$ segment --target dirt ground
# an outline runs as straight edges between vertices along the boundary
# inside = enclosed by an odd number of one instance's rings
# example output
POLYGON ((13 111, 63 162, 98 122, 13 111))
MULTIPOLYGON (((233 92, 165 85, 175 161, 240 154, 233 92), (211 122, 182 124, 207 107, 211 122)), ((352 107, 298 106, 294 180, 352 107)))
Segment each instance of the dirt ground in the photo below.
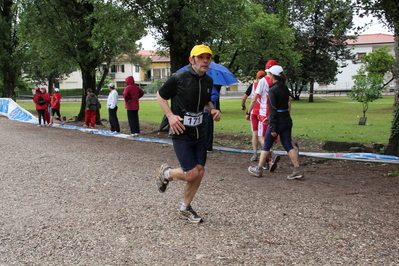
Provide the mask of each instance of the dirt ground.
MULTIPOLYGON (((399 188, 398 165, 314 158, 301 156, 300 160, 307 177, 302 180, 287 180, 286 176, 293 170, 288 156, 283 156, 275 173, 266 173, 263 178, 255 178, 247 172, 250 154, 215 151, 209 153, 204 180, 192 206, 206 221, 198 226, 178 218, 176 209, 182 198, 183 182, 172 182, 165 193, 159 193, 155 186, 154 176, 160 164, 166 162, 173 166, 178 166, 171 145, 111 137, 58 128, 45 128, 0 117, 0 142, 2 157, 0 161, 0 265, 399 265, 399 188)), ((250 149, 250 138, 215 133, 215 146, 250 149)), ((158 125, 141 123, 141 137, 168 139, 167 132, 158 133, 158 125)), ((310 140, 296 139, 302 151, 322 151, 321 144, 310 140)), ((127 133, 127 124, 122 122, 122 130, 127 133)))

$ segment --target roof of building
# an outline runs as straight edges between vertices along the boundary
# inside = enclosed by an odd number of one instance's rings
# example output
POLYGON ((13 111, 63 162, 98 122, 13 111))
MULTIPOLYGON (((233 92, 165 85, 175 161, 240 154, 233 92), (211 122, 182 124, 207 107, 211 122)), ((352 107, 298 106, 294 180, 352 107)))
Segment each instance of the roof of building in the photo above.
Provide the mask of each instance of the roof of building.
POLYGON ((157 55, 157 51, 151 50, 141 50, 137 53, 140 55, 146 57, 151 57, 153 63, 154 62, 170 62, 170 58, 169 57, 165 57, 157 55))
POLYGON ((358 40, 348 40, 348 44, 358 44, 356 45, 363 44, 385 44, 394 43, 394 36, 389 34, 365 34, 363 35, 359 35, 357 39, 358 40))

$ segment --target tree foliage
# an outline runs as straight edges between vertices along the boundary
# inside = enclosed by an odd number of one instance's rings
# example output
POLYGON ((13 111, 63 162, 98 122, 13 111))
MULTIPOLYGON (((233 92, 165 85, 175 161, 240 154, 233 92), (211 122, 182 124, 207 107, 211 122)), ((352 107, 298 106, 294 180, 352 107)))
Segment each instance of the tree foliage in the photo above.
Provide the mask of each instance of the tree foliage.
POLYGON ((163 1, 165 0, 142 0, 130 1, 124 0, 123 3, 139 13, 147 22, 149 26, 158 34, 158 44, 162 47, 169 51, 171 62, 171 71, 174 72, 185 65, 189 63, 188 58, 191 50, 194 45, 203 43, 210 46, 215 39, 219 39, 223 32, 235 25, 236 21, 241 15, 244 1, 240 0, 209 0, 195 1, 191 0, 187 1, 175 0, 163 1))
POLYGON ((371 14, 375 16, 385 22, 388 27, 393 30, 395 38, 395 60, 393 68, 393 75, 395 79, 396 83, 396 93, 395 102, 394 119, 392 123, 391 132, 391 136, 386 150, 386 154, 392 155, 399 156, 399 89, 398 90, 399 82, 399 5, 397 1, 387 0, 357 0, 356 2, 359 7, 359 11, 360 15, 365 14, 371 14))
POLYGON ((269 60, 274 59, 285 68, 289 66, 293 67, 298 65, 300 58, 300 54, 294 50, 294 45, 295 39, 292 29, 282 19, 279 15, 265 13, 260 5, 247 3, 245 7, 244 17, 242 17, 241 23, 236 23, 233 27, 235 31, 226 31, 220 40, 216 39, 213 46, 215 50, 220 56, 219 60, 235 74, 241 81, 245 81, 253 79, 258 71, 265 69, 265 63, 269 60))
POLYGON ((17 35, 18 15, 20 9, 16 2, 12 0, 4 0, 0 2, 0 77, 3 83, 2 90, 2 97, 10 97, 15 99, 15 87, 21 74, 22 65, 24 61, 25 47, 21 46, 17 35))
MULTIPOLYGON (((39 50, 44 57, 53 56, 55 60, 66 61, 79 68, 82 74, 83 84, 81 109, 77 119, 82 120, 84 116, 86 89, 91 88, 97 95, 105 79, 103 75, 101 82, 96 87, 96 69, 104 63, 107 69, 114 58, 124 53, 132 53, 137 52, 135 42, 145 34, 143 21, 139 16, 114 1, 76 0, 26 0, 24 7, 25 12, 21 18, 22 31, 26 38, 31 40, 32 46, 39 50)), ((103 71, 105 75, 109 72, 103 71)))
MULTIPOLYGON (((30 43, 28 39, 26 43, 29 43, 29 47, 26 52, 26 59, 23 66, 24 77, 38 86, 48 84, 48 92, 52 93, 56 83, 72 72, 73 68, 72 64, 64 58, 60 58, 54 51, 46 51, 44 54, 41 49, 35 47, 33 43, 30 43)), ((21 39, 23 43, 23 34, 21 39)))
POLYGON ((382 91, 383 75, 374 73, 370 73, 366 75, 365 67, 361 67, 358 71, 357 75, 353 76, 354 81, 354 85, 352 88, 350 93, 348 93, 348 97, 361 103, 362 103, 363 115, 364 118, 368 108, 368 104, 382 97, 382 91))
POLYGON ((301 69, 296 71, 296 76, 292 77, 292 80, 301 84, 309 84, 309 102, 313 102, 314 82, 330 84, 335 82, 339 67, 346 67, 345 61, 353 58, 351 51, 347 44, 348 39, 352 39, 355 37, 347 37, 347 31, 352 28, 353 9, 351 1, 347 0, 333 0, 329 1, 323 0, 299 0, 293 2, 293 6, 291 7, 290 16, 294 22, 297 49, 302 52, 301 69))
POLYGON ((289 66, 287 70, 288 76, 286 76, 294 89, 294 99, 299 99, 302 88, 309 84, 309 102, 313 102, 314 82, 329 84, 335 82, 339 67, 346 67, 345 61, 353 58, 350 49, 347 45, 347 40, 355 37, 347 37, 347 31, 352 28, 353 5, 350 0, 296 0, 290 1, 264 0, 259 2, 261 2, 265 10, 269 12, 276 12, 287 19, 294 31, 295 37, 295 51, 301 54, 301 60, 299 66, 289 66))
POLYGON ((392 72, 393 70, 393 66, 395 61, 395 57, 390 53, 390 48, 389 50, 387 46, 383 46, 383 47, 377 49, 369 54, 363 55, 361 59, 364 61, 365 65, 365 71, 366 71, 371 74, 384 75, 388 72, 392 72))
POLYGON ((188 63, 188 58, 190 51, 194 45, 202 43, 210 45, 214 54, 213 61, 224 65, 243 81, 254 78, 256 72, 264 68, 265 62, 274 57, 283 64, 297 65, 300 56, 293 49, 294 38, 291 30, 286 23, 281 23, 281 19, 277 16, 264 13, 260 5, 242 0, 229 0, 179 1, 175 0, 167 1, 158 0, 152 1, 140 0, 135 2, 125 1, 130 7, 139 11, 148 22, 152 29, 159 34, 157 39, 160 46, 165 48, 169 51, 171 60, 171 70, 174 72, 188 63))

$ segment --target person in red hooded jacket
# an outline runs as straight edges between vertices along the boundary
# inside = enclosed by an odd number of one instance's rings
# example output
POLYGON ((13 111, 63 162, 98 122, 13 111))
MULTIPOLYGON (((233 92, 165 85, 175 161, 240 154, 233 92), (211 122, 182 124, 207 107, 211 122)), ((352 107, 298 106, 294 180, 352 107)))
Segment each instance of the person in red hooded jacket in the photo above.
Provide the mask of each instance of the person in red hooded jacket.
POLYGON ((36 109, 38 113, 38 117, 39 123, 38 121, 38 126, 42 126, 41 122, 43 118, 43 125, 46 125, 45 115, 45 111, 47 108, 47 103, 44 95, 41 91, 39 87, 36 87, 35 90, 35 94, 33 100, 35 104, 36 109))
POLYGON ((45 98, 47 108, 46 108, 44 116, 45 116, 45 119, 48 125, 50 125, 50 115, 51 103, 51 99, 50 95, 47 91, 46 87, 43 87, 40 89, 43 95, 44 100, 45 98))
POLYGON ((62 126, 65 123, 60 113, 60 104, 62 96, 59 92, 59 88, 55 88, 51 100, 51 119, 50 126, 52 126, 54 117, 56 115, 60 118, 61 124, 62 126))
POLYGON ((135 83, 133 76, 128 76, 125 80, 127 86, 124 90, 122 94, 124 98, 125 102, 125 107, 127 111, 127 115, 131 133, 131 137, 138 137, 140 133, 139 118, 138 114, 139 106, 139 99, 144 95, 144 91, 138 86, 135 83))

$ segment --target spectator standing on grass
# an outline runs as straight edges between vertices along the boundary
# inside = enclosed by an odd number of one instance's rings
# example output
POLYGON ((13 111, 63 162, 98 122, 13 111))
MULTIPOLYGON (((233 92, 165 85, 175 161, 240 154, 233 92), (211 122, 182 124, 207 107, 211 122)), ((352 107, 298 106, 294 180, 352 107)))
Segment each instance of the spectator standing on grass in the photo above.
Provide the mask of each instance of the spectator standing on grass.
MULTIPOLYGON (((298 151, 292 146, 292 130, 293 124, 290 115, 290 94, 289 90, 285 84, 286 80, 282 67, 278 65, 274 65, 268 70, 272 84, 269 91, 269 110, 270 114, 269 121, 269 126, 266 133, 265 142, 261 153, 260 162, 265 162, 270 158, 271 154, 270 150, 274 142, 278 135, 280 136, 280 140, 284 148, 287 152, 294 166, 293 173, 287 176, 288 179, 299 179, 305 177, 300 167, 298 157, 298 151)), ((259 177, 262 176, 262 167, 258 165, 259 166, 250 166, 247 170, 252 174, 259 177)))
POLYGON ((109 117, 110 129, 111 133, 119 133, 120 131, 120 127, 117 115, 118 105, 118 93, 115 89, 115 84, 111 82, 108 86, 110 92, 108 96, 107 102, 107 106, 109 117))
POLYGON ((60 108, 61 104, 60 104, 62 96, 59 92, 59 88, 55 88, 51 100, 51 117, 50 126, 52 126, 54 117, 56 115, 58 116, 61 122, 61 125, 64 125, 65 121, 64 122, 63 118, 60 113, 60 108))
MULTIPOLYGON (((264 140, 265 130, 261 130, 259 133, 259 125, 263 129, 264 127, 262 123, 263 122, 258 119, 261 100, 261 98, 257 96, 255 104, 250 113, 246 112, 246 119, 250 121, 251 128, 252 134, 252 141, 253 155, 250 160, 253 161, 258 161, 258 142, 263 147, 264 140)), ((256 75, 256 81, 248 87, 245 93, 242 98, 242 110, 245 111, 246 109, 246 100, 250 95, 252 100, 255 96, 256 89, 258 85, 259 80, 266 76, 266 71, 258 71, 256 75)))
POLYGON ((93 93, 91 88, 88 88, 86 91, 87 94, 86 99, 85 122, 84 127, 86 127, 95 128, 97 110, 101 109, 101 105, 96 95, 93 93))
POLYGON ((51 105, 51 97, 49 93, 47 91, 46 87, 41 87, 41 91, 43 95, 44 100, 45 98, 47 109, 46 107, 45 114, 45 119, 48 125, 50 125, 50 121, 51 105))
POLYGON ((47 103, 44 96, 39 87, 36 87, 35 90, 35 94, 33 100, 34 104, 35 102, 35 107, 38 113, 38 126, 42 126, 42 119, 43 121, 43 125, 46 125, 45 114, 45 112, 47 108, 47 103))
POLYGON ((167 164, 163 164, 159 170, 156 179, 159 192, 165 192, 170 181, 175 180, 180 180, 186 182, 184 193, 183 201, 178 209, 179 215, 193 223, 199 223, 203 221, 202 217, 197 214, 192 208, 191 203, 196 193, 200 186, 205 170, 205 166, 207 155, 207 141, 205 127, 203 120, 203 111, 205 110, 212 116, 214 121, 220 121, 220 111, 215 108, 211 101, 211 92, 213 85, 213 79, 206 74, 211 63, 212 51, 207 45, 195 45, 191 51, 189 59, 190 64, 185 70, 173 74, 158 91, 157 95, 157 99, 168 120, 172 136, 173 145, 175 153, 180 164, 179 168, 172 168, 167 164), (167 103, 170 98, 171 106, 167 103))
POLYGON ((139 105, 139 99, 144 95, 144 91, 137 85, 135 83, 133 76, 128 76, 125 80, 127 86, 124 90, 122 94, 124 98, 125 102, 125 107, 127 111, 127 115, 130 129, 131 133, 131 137, 138 137, 140 133, 139 116, 138 117, 139 105))

